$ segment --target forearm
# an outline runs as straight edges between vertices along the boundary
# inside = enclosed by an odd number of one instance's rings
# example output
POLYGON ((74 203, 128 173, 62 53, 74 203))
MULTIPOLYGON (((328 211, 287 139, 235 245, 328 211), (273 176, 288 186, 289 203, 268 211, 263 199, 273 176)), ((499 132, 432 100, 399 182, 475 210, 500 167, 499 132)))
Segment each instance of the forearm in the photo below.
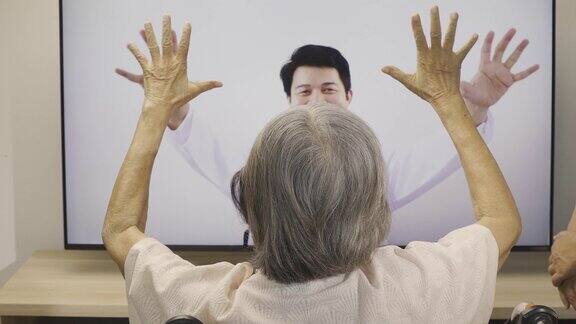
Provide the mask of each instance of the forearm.
POLYGON ((494 158, 479 134, 466 109, 463 98, 456 97, 442 104, 437 110, 449 112, 444 114, 440 113, 441 119, 451 138, 458 152, 468 183, 475 213, 478 220, 488 218, 492 221, 505 225, 498 227, 498 232, 493 235, 501 237, 497 239, 498 243, 502 240, 511 246, 516 242, 521 230, 521 223, 514 199, 506 182, 494 158))
POLYGON ((144 232, 145 228, 150 181, 153 164, 161 142, 168 118, 168 109, 159 105, 146 102, 139 119, 133 139, 116 179, 109 203, 103 228, 103 238, 122 232, 133 226, 144 232))

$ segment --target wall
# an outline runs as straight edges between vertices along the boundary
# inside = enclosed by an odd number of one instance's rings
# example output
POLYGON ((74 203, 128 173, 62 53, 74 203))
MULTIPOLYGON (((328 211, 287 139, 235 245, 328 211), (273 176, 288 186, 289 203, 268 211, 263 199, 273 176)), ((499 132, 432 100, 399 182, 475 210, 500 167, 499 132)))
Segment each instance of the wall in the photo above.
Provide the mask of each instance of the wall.
POLYGON ((63 249, 63 216, 62 190, 59 79, 59 45, 58 0, 33 1, 29 0, 1 0, 0 5, 0 37, 2 45, 0 49, 0 119, 0 146, 0 198, 0 220, 0 263, 12 258, 10 265, 0 267, 0 286, 4 283, 31 254, 36 249, 63 249))

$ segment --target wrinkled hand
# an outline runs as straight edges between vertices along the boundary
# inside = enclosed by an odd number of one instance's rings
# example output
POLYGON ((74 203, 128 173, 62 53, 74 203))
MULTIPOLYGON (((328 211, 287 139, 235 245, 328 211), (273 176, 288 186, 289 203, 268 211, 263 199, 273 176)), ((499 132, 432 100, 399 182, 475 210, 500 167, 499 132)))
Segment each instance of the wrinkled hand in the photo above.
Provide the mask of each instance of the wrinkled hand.
MULTIPOLYGON (((182 106, 175 109, 174 110, 169 120, 168 121, 167 125, 172 131, 178 128, 186 117, 188 113, 190 108, 188 102, 182 106)), ((115 68, 115 72, 128 80, 140 85, 144 89, 144 85, 143 81, 144 79, 142 74, 135 74, 119 68, 115 68)), ((174 30, 171 31, 172 36, 173 52, 175 56, 178 48, 177 45, 178 43, 176 34, 174 30)), ((139 33, 143 40, 146 42, 146 37, 145 30, 141 29, 139 33)))
POLYGON ((441 44, 441 30, 438 7, 431 8, 431 44, 429 48, 423 32, 419 15, 412 16, 412 27, 417 49, 417 71, 413 74, 407 74, 393 66, 385 66, 382 71, 400 82, 415 94, 432 104, 436 109, 444 101, 456 96, 460 97, 460 72, 462 62, 479 37, 475 34, 458 52, 454 53, 453 48, 458 17, 456 13, 451 14, 450 24, 444 40, 444 45, 441 44))
MULTIPOLYGON (((144 79, 142 74, 135 74, 127 71, 120 68, 116 68, 115 71, 117 74, 125 78, 130 81, 140 85, 143 89, 144 87, 144 82, 143 84, 144 79)), ((176 34, 174 30, 173 29, 171 33, 172 35, 173 52, 175 56, 178 48, 177 45, 178 43, 176 34)), ((146 42, 146 37, 145 30, 141 29, 139 33, 142 39, 146 42)))
POLYGON ((490 31, 485 38, 482 48, 480 65, 477 72, 470 82, 463 81, 461 84, 461 92, 472 115, 477 123, 485 121, 488 108, 498 102, 515 82, 519 81, 531 75, 539 69, 539 65, 534 65, 518 73, 512 73, 511 69, 516 63, 529 43, 527 39, 522 40, 511 55, 503 62, 503 56, 509 44, 517 31, 512 28, 505 34, 496 47, 493 58, 491 55, 491 49, 494 36, 494 32, 490 31))
POLYGON ((127 46, 138 61, 143 71, 143 78, 142 82, 144 88, 146 101, 165 105, 172 110, 176 107, 180 107, 203 92, 218 87, 222 84, 216 81, 194 82, 189 82, 187 76, 187 58, 191 29, 189 22, 185 24, 178 49, 174 53, 173 46, 173 38, 171 34, 171 25, 170 16, 164 16, 163 21, 162 44, 162 53, 158 47, 151 23, 145 23, 145 39, 150 52, 151 60, 150 62, 139 50, 136 45, 132 43, 127 46))
POLYGON ((551 254, 549 258, 549 264, 548 271, 552 278, 552 282, 554 286, 558 287, 566 280, 572 278, 576 278, 576 232, 570 231, 562 231, 555 236, 551 251, 551 254))

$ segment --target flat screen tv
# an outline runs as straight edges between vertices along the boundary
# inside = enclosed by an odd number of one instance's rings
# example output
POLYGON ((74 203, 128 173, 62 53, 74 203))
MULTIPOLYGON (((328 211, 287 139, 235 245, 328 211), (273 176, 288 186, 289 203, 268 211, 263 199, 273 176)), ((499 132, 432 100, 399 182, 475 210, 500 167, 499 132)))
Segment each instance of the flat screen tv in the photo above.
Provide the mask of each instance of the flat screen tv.
POLYGON ((418 1, 373 0, 353 1, 330 1, 196 0, 192 1, 112 0, 61 0, 61 58, 65 212, 65 246, 72 249, 102 248, 100 232, 114 181, 131 140, 143 101, 143 89, 114 72, 117 67, 138 74, 140 67, 125 45, 134 41, 144 53, 147 48, 138 31, 150 20, 159 36, 162 14, 170 14, 178 38, 185 20, 193 24, 188 69, 190 80, 220 80, 225 86, 204 94, 191 102, 189 115, 175 131, 167 129, 154 168, 151 182, 147 233, 175 249, 243 249, 247 227, 233 206, 229 192, 230 176, 241 167, 257 134, 272 117, 290 106, 278 72, 296 48, 309 44, 323 45, 337 49, 349 63, 353 96, 349 107, 372 127, 380 140, 389 172, 393 216, 390 234, 385 244, 405 245, 414 240, 436 241, 450 231, 475 221, 467 186, 454 148, 440 121, 430 106, 380 70, 384 65, 395 65, 406 71, 415 70, 416 52, 409 17, 419 12, 425 31, 429 35, 429 9, 438 4, 443 28, 447 28, 450 12, 460 13, 454 48, 460 47, 476 32, 480 37, 462 65, 462 81, 471 82, 480 69, 482 42, 489 31, 495 31, 492 52, 510 27, 517 31, 504 54, 504 61, 524 38, 530 43, 511 70, 515 74, 537 63, 540 69, 528 77, 513 84, 501 98, 489 108, 488 117, 478 127, 499 164, 514 195, 523 221, 523 232, 515 250, 545 250, 550 246, 552 217, 553 87, 554 65, 554 2, 550 0, 418 1))

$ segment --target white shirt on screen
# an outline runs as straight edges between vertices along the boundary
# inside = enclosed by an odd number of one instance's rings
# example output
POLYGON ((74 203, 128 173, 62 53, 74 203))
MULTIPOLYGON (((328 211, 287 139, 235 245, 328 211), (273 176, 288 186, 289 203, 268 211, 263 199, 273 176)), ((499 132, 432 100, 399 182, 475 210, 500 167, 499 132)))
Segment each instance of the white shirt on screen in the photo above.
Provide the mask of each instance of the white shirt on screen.
MULTIPOLYGON (((388 199, 391 210, 397 209, 409 203, 422 195, 437 185, 460 168, 460 161, 453 144, 446 131, 442 130, 424 138, 413 145, 407 147, 403 146, 389 152, 384 152, 388 178, 388 199)), ((168 133, 176 148, 194 170, 217 187, 221 193, 230 198, 230 182, 234 173, 242 167, 248 152, 240 156, 234 156, 223 151, 216 137, 206 123, 191 109, 185 119, 177 129, 168 133)), ((486 142, 490 142, 493 134, 493 116, 489 111, 487 121, 477 127, 480 134, 486 142)))
POLYGON ((489 229, 478 223, 452 231, 436 243, 412 242, 404 250, 394 245, 377 248, 367 268, 360 268, 349 273, 297 284, 281 284, 269 279, 247 262, 235 265, 225 262, 201 266, 196 266, 178 256, 154 238, 142 239, 130 249, 125 264, 125 272, 130 324, 149 323, 162 324, 176 315, 191 315, 205 323, 452 323, 487 323, 490 318, 494 299, 498 257, 497 243, 489 229))

